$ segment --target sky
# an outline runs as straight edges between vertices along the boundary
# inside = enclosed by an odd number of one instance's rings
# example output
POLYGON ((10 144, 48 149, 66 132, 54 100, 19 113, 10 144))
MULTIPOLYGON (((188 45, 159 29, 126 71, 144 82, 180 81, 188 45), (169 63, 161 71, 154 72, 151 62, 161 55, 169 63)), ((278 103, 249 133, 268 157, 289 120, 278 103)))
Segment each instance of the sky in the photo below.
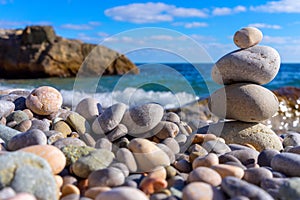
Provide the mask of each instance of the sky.
POLYGON ((232 39, 235 32, 243 27, 252 26, 259 28, 263 33, 264 37, 260 45, 265 45, 273 47, 279 52, 283 63, 300 63, 300 0, 245 0, 241 1, 235 0, 180 0, 176 1, 168 0, 150 1, 106 0, 59 0, 43 1, 33 0, 29 1, 21 0, 0 0, 0 29, 9 29, 24 28, 28 25, 49 25, 53 26, 57 35, 68 38, 77 39, 90 43, 105 45, 126 55, 135 62, 178 62, 183 59, 198 62, 216 61, 224 55, 238 48, 234 44, 232 39))

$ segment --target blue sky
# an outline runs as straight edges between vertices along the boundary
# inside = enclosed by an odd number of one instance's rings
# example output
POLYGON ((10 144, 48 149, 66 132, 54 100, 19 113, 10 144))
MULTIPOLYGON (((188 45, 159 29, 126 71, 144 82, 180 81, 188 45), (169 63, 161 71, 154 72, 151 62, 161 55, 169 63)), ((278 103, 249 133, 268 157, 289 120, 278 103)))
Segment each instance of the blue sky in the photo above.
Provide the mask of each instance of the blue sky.
MULTIPOLYGON (((283 62, 300 62, 300 0, 278 0, 274 1, 262 0, 246 0, 242 1, 232 0, 183 0, 175 1, 167 0, 153 1, 101 0, 91 0, 87 1, 73 0, 59 0, 43 1, 33 0, 29 1, 17 0, 0 0, 0 29, 13 28, 23 28, 27 25, 43 24, 52 25, 58 35, 69 38, 79 39, 87 42, 106 45, 124 53, 124 49, 137 48, 141 49, 149 47, 160 47, 178 53, 183 52, 189 54, 192 59, 201 61, 199 49, 193 47, 194 43, 200 45, 207 53, 211 60, 215 61, 225 54, 238 48, 232 42, 233 33, 243 27, 252 26, 260 28, 264 35, 261 45, 267 45, 277 49, 281 56, 283 62), (142 29, 146 27, 156 27, 152 36, 148 33, 150 29, 142 29)), ((135 62, 161 62, 176 61, 175 57, 166 53, 152 51, 151 53, 136 50, 134 54, 129 52, 128 56, 135 62)))

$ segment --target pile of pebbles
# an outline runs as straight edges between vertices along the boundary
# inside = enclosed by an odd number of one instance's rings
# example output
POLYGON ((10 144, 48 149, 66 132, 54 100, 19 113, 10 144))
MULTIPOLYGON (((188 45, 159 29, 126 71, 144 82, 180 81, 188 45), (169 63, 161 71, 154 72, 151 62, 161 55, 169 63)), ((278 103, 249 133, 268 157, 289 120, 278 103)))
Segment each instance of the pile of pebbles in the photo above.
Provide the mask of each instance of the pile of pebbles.
MULTIPOLYGON (((225 117, 239 121, 220 123, 193 130, 175 113, 165 111, 162 106, 154 103, 148 103, 129 107, 121 102, 104 109, 95 98, 86 98, 79 102, 74 111, 62 107, 63 98, 58 90, 48 86, 39 87, 31 92, 16 90, 0 97, 0 199, 13 200, 114 200, 159 200, 240 199, 299 199, 300 169, 300 137, 294 134, 281 139, 271 130, 258 122, 272 115, 276 105, 261 105, 259 96, 263 95, 265 99, 274 97, 259 85, 264 83, 249 84, 250 80, 238 80, 236 84, 233 78, 228 78, 233 82, 227 83, 230 91, 234 94, 226 101, 237 100, 242 108, 235 108, 243 111, 236 118, 234 109, 225 117), (222 129, 221 134, 217 133, 221 125, 222 129), (242 96, 248 94, 248 99, 242 96), (262 108, 269 106, 266 111, 262 108), (248 104, 252 104, 251 110, 248 104)), ((247 28, 237 32, 235 38, 240 38, 238 44, 250 39, 249 45, 235 52, 248 51, 260 41, 255 40, 259 31, 253 28, 247 28), (241 34, 248 36, 242 38, 241 34)), ((213 97, 221 92, 217 92, 211 98, 211 108, 215 105, 213 97)), ((269 57, 259 50, 262 59, 269 57)), ((231 103, 232 107, 239 106, 231 103)), ((268 67, 263 65, 262 69, 268 67)))

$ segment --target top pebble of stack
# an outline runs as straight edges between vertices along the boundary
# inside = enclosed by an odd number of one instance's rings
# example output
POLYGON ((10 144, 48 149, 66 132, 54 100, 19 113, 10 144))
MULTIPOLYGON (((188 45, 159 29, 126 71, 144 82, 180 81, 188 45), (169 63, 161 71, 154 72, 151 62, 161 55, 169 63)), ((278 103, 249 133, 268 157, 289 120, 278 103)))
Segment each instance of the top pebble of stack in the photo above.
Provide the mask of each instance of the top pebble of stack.
POLYGON ((242 49, 251 47, 256 45, 262 41, 263 36, 262 32, 258 29, 254 27, 245 27, 247 28, 243 28, 235 33, 234 38, 234 42, 238 47, 242 48, 242 49))

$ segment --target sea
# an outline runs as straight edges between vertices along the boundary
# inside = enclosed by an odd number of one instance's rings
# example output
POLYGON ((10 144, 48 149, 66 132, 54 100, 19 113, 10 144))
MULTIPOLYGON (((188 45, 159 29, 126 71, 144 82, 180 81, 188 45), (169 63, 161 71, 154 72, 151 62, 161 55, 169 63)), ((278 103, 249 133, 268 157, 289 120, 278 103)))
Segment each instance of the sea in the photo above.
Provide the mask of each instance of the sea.
MULTIPOLYGON (((16 88, 27 90, 31 90, 37 87, 46 85, 55 87, 60 91, 63 97, 65 105, 74 107, 81 100, 87 97, 93 97, 97 99, 104 108, 118 102, 124 103, 130 106, 140 104, 147 102, 152 102, 159 103, 167 109, 180 107, 185 105, 207 97, 221 86, 213 82, 211 78, 211 70, 214 64, 208 63, 199 63, 195 64, 185 63, 165 63, 161 64, 153 63, 136 63, 140 71, 137 75, 129 73, 122 75, 91 77, 57 78, 25 79, 0 79, 0 90, 16 88)), ((279 71, 276 77, 269 83, 263 86, 271 90, 287 86, 300 87, 300 63, 282 63, 279 71)))

